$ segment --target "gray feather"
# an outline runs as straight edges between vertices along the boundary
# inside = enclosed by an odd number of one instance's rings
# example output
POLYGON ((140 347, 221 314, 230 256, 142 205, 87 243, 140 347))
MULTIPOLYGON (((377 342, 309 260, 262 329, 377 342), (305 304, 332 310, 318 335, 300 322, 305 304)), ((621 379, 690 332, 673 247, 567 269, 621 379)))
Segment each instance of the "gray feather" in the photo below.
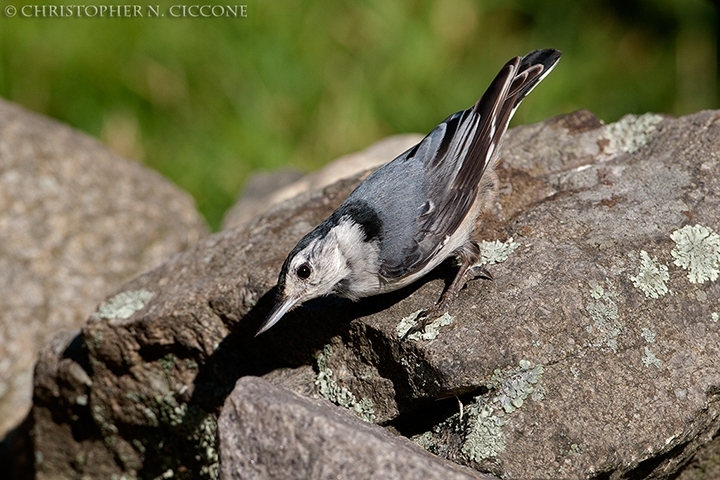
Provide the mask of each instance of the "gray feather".
POLYGON ((560 55, 556 50, 541 50, 510 60, 502 69, 485 93, 472 108, 449 116, 417 145, 379 169, 354 191, 347 201, 363 201, 372 206, 383 223, 383 233, 380 239, 380 273, 386 281, 394 281, 422 270, 464 221, 474 205, 481 190, 482 178, 488 168, 493 168, 503 135, 515 110, 521 101, 554 66, 560 55))
POLYGON ((477 253, 470 238, 476 220, 491 192, 489 178, 495 163, 502 138, 519 103, 553 69, 561 53, 555 50, 539 50, 511 60, 505 65, 486 91, 473 107, 449 116, 418 144, 375 172, 359 185, 335 212, 299 242, 284 262, 278 279, 276 304, 257 333, 265 331, 296 306, 310 299, 330 294, 340 295, 354 300, 400 288, 419 278, 450 255, 461 259, 461 268, 443 298, 452 299, 458 292, 467 269, 477 253))

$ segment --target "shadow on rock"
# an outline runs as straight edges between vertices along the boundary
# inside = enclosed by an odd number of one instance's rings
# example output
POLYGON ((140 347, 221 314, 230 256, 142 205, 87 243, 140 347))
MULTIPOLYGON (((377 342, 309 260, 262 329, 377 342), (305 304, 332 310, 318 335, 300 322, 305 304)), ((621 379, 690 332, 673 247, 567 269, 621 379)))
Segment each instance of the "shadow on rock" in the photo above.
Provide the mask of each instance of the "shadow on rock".
POLYGON ((220 299, 214 299, 210 302, 213 309, 227 325, 232 325, 231 333, 223 339, 217 349, 200 367, 194 383, 195 387, 190 403, 199 405, 208 411, 218 411, 239 378, 246 376, 262 376, 280 368, 293 368, 314 364, 316 354, 336 336, 347 337, 352 321, 384 310, 410 295, 428 282, 441 278, 450 278, 450 265, 445 263, 421 280, 400 290, 354 302, 336 297, 328 297, 312 300, 286 314, 279 323, 263 334, 254 336, 273 306, 276 296, 276 287, 270 290, 260 298, 252 309, 238 321, 234 320, 231 313, 224 309, 220 299))

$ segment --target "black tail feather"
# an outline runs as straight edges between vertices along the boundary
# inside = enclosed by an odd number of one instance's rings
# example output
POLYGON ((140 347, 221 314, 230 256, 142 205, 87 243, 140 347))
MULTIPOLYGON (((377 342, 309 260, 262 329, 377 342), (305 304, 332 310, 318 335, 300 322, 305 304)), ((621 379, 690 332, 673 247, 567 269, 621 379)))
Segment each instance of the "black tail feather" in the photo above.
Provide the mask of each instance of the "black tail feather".
POLYGON ((529 72, 533 72, 540 67, 542 67, 527 84, 523 85, 515 100, 514 106, 517 106, 535 87, 538 83, 548 75, 558 61, 562 53, 561 51, 554 49, 544 49, 542 50, 536 50, 529 53, 523 57, 518 70, 519 72, 528 71, 528 77, 534 76, 529 72))

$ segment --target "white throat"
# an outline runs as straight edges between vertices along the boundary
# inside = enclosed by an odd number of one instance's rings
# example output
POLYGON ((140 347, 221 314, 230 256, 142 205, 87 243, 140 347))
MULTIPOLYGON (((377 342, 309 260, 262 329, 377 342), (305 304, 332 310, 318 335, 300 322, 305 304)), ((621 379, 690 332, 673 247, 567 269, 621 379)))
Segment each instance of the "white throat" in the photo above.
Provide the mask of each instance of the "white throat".
POLYGON ((365 234, 361 226, 348 219, 344 219, 330 231, 329 235, 334 235, 336 242, 328 242, 335 244, 347 270, 347 275, 343 283, 343 289, 338 294, 354 300, 363 297, 373 295, 381 291, 378 273, 379 267, 378 253, 379 249, 377 242, 368 242, 364 240, 365 234))

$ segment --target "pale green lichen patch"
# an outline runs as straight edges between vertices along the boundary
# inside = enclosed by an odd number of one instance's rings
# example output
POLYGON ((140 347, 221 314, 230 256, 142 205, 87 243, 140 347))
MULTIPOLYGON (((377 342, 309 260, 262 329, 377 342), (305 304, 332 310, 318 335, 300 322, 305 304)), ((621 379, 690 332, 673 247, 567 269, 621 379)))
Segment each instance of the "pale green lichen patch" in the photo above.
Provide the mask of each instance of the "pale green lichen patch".
POLYGON ((147 290, 144 289, 140 290, 131 290, 119 293, 102 304, 91 316, 92 319, 128 319, 135 313, 143 309, 146 303, 154 294, 147 290))
POLYGON ((154 412, 156 417, 160 423, 171 426, 177 426, 182 424, 188 411, 188 404, 183 402, 180 404, 172 393, 168 393, 164 396, 158 395, 154 398, 154 412))
POLYGON ((209 414, 202 421, 188 439, 194 441, 196 446, 196 460, 201 461, 202 465, 199 473, 201 477, 215 480, 219 478, 219 447, 217 421, 213 415, 209 414))
MULTIPOLYGON (((432 431, 428 431, 410 438, 412 441, 425 450, 440 456, 443 456, 447 453, 448 447, 446 443, 438 442, 432 431)), ((436 427, 436 429, 439 433, 440 429, 436 427)))
POLYGON ((716 312, 712 312, 711 315, 711 319, 713 322, 717 322, 720 321, 720 314, 716 312))
POLYGON ((411 438, 413 441, 423 448, 442 457, 451 449, 448 445, 459 446, 461 453, 469 460, 477 463, 499 456, 506 449, 506 436, 502 428, 510 421, 510 416, 524 405, 528 397, 538 402, 544 395, 540 382, 543 374, 543 365, 533 365, 528 360, 521 360, 519 366, 506 369, 496 369, 488 384, 489 393, 474 398, 473 402, 466 406, 460 406, 460 411, 451 416, 446 420, 436 425, 429 431, 411 438))
POLYGON ((104 442, 107 446, 112 447, 117 441, 118 428, 111 422, 111 417, 103 406, 99 405, 95 405, 91 410, 92 417, 95 423, 99 428, 104 442))
POLYGON ((483 241, 479 243, 481 258, 476 265, 490 265, 504 262, 520 245, 511 238, 507 242, 493 241, 483 241))
POLYGON ((468 426, 468 415, 462 415, 458 412, 434 426, 431 430, 415 436, 411 437, 412 441, 425 450, 440 456, 447 458, 447 454, 451 450, 450 443, 457 444, 458 437, 464 437, 466 429, 468 426))
POLYGON ((675 259, 674 264, 688 270, 688 277, 691 283, 700 283, 717 280, 720 275, 720 236, 710 228, 701 225, 689 226, 689 225, 671 233, 671 239, 677 244, 670 253, 675 259))
POLYGON ((163 370, 167 373, 168 373, 174 369, 175 365, 175 357, 170 352, 163 357, 159 360, 159 362, 163 370))
POLYGON ((585 307, 592 321, 592 325, 589 325, 586 329, 592 337, 590 345, 596 347, 607 347, 616 353, 618 348, 617 339, 622 332, 623 326, 620 320, 617 303, 615 301, 617 294, 612 290, 606 291, 603 287, 592 281, 590 285, 591 289, 590 294, 592 299, 585 307))
POLYGON ((537 365, 533 368, 528 360, 521 360, 519 367, 508 372, 496 369, 487 387, 492 390, 496 390, 497 393, 493 400, 501 406, 506 413, 511 413, 522 406, 527 397, 535 392, 536 385, 542 377, 543 371, 543 365, 537 365))
POLYGON ((507 419, 494 414, 495 406, 479 401, 468 406, 468 422, 465 439, 462 448, 462 452, 471 460, 478 462, 489 458, 496 457, 506 448, 505 434, 501 428, 507 423, 507 419))
POLYGON ((468 406, 466 433, 462 451, 470 459, 477 462, 490 458, 495 457, 505 449, 505 435, 502 428, 509 420, 507 416, 523 406, 527 398, 532 395, 532 399, 538 401, 544 397, 543 390, 539 385, 545 368, 540 364, 533 366, 528 360, 521 360, 518 367, 507 370, 496 369, 487 386, 490 391, 495 393, 491 400, 487 401, 484 397, 476 397, 475 402, 468 406))
MULTIPOLYGON (((411 340, 433 340, 440 334, 440 327, 449 325, 453 323, 454 319, 447 311, 446 313, 436 319, 432 322, 426 325, 423 332, 417 332, 410 334, 407 338, 411 340)), ((405 335, 412 327, 416 325, 418 315, 423 311, 419 310, 401 320, 396 327, 396 331, 399 338, 403 338, 405 335)))
POLYGON ((647 251, 641 250, 640 255, 641 259, 641 263, 638 275, 629 277, 635 287, 642 291, 647 297, 656 299, 668 293, 668 288, 666 283, 669 279, 668 267, 665 264, 658 262, 657 258, 651 259, 647 251))
POLYGON ((644 338, 647 343, 653 343, 655 342, 656 334, 651 330, 647 328, 642 328, 641 332, 641 336, 644 338))
POLYGON ((584 453, 582 447, 575 443, 574 443, 570 445, 570 449, 568 451, 568 455, 581 455, 584 453))
POLYGON ((644 355, 642 359, 643 364, 647 367, 653 365, 660 368, 661 362, 650 350, 648 346, 644 346, 644 355))
POLYGON ((502 428, 508 421, 503 414, 496 414, 497 407, 482 397, 476 397, 473 403, 464 408, 462 416, 459 412, 435 426, 431 430, 415 436, 410 439, 423 449, 440 456, 447 457, 448 453, 458 447, 463 455, 468 459, 478 463, 498 456, 506 447, 506 437, 502 428))
POLYGON ((195 460, 200 466, 200 470, 193 473, 193 478, 203 478, 214 480, 219 479, 219 441, 216 415, 205 411, 199 408, 177 400, 171 393, 164 396, 156 396, 151 409, 146 410, 147 418, 155 417, 157 423, 153 426, 162 425, 169 427, 179 441, 187 442, 193 447, 195 460))
POLYGON ((315 383, 321 396, 333 403, 349 410, 356 414, 359 418, 372 423, 376 418, 373 402, 365 398, 358 400, 354 394, 347 388, 339 385, 333 378, 333 370, 327 366, 328 359, 332 354, 332 346, 326 345, 323 350, 316 355, 316 361, 318 372, 315 383))
POLYGON ((647 113, 639 116, 635 115, 626 115, 618 121, 605 127, 605 132, 609 142, 607 149, 612 152, 618 152, 633 153, 646 144, 650 136, 657 128, 658 124, 663 121, 663 116, 651 113, 647 113))

